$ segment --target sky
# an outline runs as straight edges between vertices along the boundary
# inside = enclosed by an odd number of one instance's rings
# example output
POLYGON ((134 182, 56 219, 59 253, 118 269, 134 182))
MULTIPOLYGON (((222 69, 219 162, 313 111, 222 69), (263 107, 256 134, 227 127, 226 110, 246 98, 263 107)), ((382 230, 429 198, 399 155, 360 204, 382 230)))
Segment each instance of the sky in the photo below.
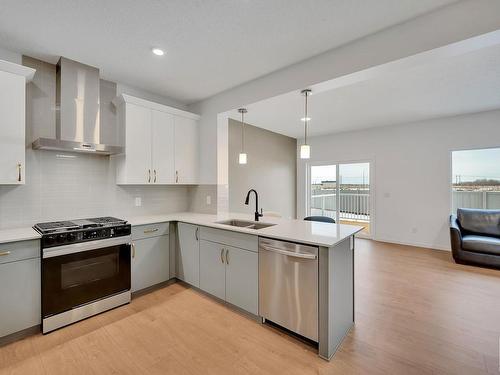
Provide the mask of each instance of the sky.
MULTIPOLYGON (((340 174, 342 183, 349 184, 363 184, 361 183, 369 184, 369 163, 357 163, 355 164, 340 164, 340 174)), ((336 165, 325 165, 321 166, 311 166, 311 183, 320 183, 326 180, 331 180, 336 181, 336 165)))
POLYGON ((472 181, 478 179, 496 179, 500 180, 500 148, 492 148, 490 149, 457 151, 452 151, 452 169, 453 183, 457 180, 457 174, 461 182, 472 181))

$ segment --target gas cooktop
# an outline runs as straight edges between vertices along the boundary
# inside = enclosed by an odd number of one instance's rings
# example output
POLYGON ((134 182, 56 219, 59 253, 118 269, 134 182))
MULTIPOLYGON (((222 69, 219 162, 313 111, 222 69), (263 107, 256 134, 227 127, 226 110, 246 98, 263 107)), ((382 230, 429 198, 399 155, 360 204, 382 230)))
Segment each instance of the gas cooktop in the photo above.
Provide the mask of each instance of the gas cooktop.
POLYGON ((103 240, 116 237, 127 236, 131 234, 131 225, 124 220, 113 217, 99 217, 95 218, 81 219, 66 221, 62 221, 39 223, 32 227, 42 235, 41 244, 42 249, 57 246, 70 245, 90 241, 103 240))
POLYGON ((123 225, 127 223, 127 221, 113 217, 98 217, 96 218, 80 219, 68 221, 60 221, 39 223, 35 224, 34 228, 43 235, 47 234, 68 232, 91 228, 112 227, 112 226, 123 225))

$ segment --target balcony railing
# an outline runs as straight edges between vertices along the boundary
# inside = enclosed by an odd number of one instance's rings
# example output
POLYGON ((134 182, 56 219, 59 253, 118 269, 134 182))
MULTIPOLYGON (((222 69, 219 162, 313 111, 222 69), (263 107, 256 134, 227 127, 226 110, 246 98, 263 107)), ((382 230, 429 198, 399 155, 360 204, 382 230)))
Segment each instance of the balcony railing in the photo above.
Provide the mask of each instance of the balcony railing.
POLYGON ((500 191, 453 191, 452 202, 452 212, 456 213, 457 208, 470 208, 493 209, 500 209, 500 191))
MULTIPOLYGON (((340 219, 359 221, 370 221, 370 193, 358 193, 340 192, 340 206, 339 215, 340 219)), ((336 204, 336 193, 328 193, 324 194, 311 195, 311 215, 317 215, 326 216, 334 218, 337 209, 336 204)))

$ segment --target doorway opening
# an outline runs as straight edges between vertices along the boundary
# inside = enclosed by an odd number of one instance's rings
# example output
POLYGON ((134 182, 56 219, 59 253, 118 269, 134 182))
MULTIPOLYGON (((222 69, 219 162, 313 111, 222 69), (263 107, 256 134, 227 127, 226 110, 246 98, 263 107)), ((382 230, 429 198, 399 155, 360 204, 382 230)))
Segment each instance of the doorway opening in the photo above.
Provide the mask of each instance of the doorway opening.
POLYGON ((373 216, 370 179, 370 162, 358 162, 354 163, 334 163, 312 164, 308 173, 309 179, 308 183, 309 187, 308 214, 331 217, 338 223, 363 226, 362 235, 368 237, 372 235, 372 226, 373 216))

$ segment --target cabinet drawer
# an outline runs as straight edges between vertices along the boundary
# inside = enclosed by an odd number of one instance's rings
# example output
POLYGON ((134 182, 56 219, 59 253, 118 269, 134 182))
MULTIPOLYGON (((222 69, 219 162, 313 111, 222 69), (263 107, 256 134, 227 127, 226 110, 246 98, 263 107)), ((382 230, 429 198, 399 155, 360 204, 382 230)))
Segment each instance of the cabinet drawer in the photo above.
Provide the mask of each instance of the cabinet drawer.
POLYGON ((32 240, 30 241, 21 241, 17 242, 7 243, 0 244, 0 264, 21 260, 35 258, 40 258, 40 244, 39 240, 32 240))
POLYGON ((230 246, 246 249, 251 251, 258 252, 258 236, 218 229, 206 227, 200 227, 200 239, 202 239, 230 246))
POLYGON ((169 223, 168 222, 164 223, 160 223, 145 225, 136 226, 132 227, 132 239, 135 240, 154 237, 158 236, 167 235, 169 234, 169 223))

